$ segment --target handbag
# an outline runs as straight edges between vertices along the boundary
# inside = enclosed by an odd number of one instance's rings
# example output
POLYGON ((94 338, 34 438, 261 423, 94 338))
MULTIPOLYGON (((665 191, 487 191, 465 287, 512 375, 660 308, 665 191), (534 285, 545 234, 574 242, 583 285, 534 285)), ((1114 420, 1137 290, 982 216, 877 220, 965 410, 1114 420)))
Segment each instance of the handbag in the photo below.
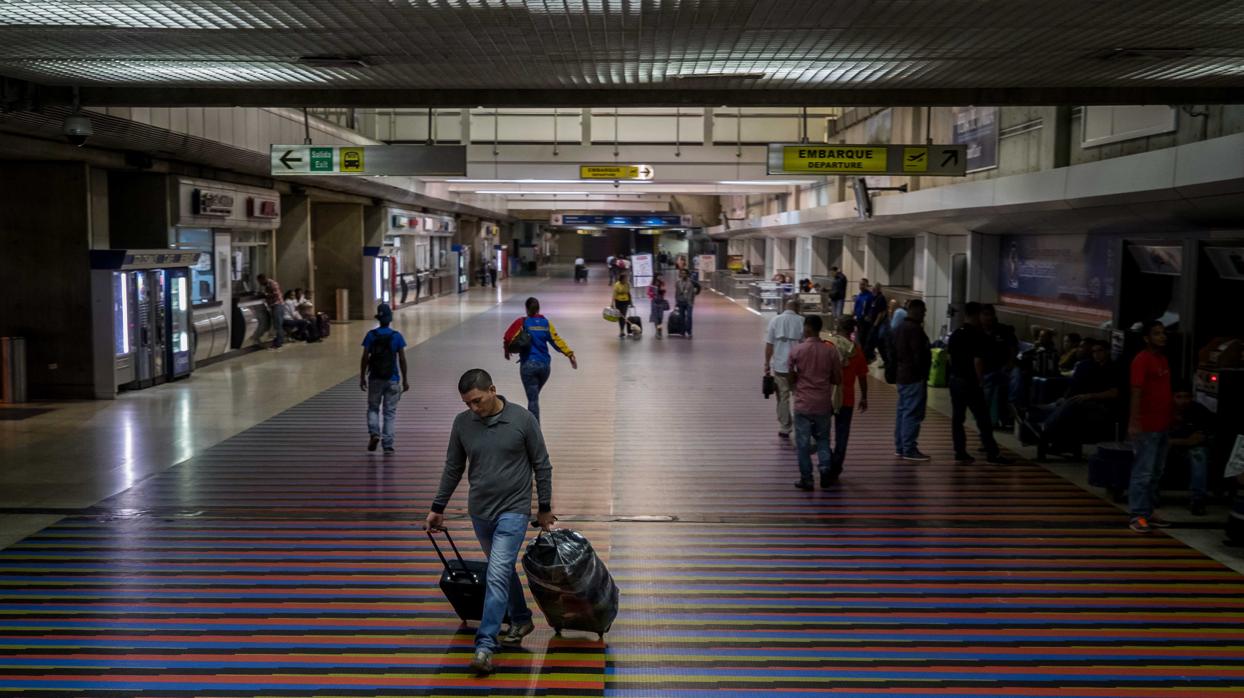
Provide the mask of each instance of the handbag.
POLYGON ((762 393, 765 399, 767 399, 777 391, 776 382, 774 376, 767 374, 763 376, 762 383, 762 393))
POLYGON ((611 306, 605 308, 602 312, 602 316, 605 321, 613 323, 618 322, 622 317, 622 313, 616 308, 611 306))

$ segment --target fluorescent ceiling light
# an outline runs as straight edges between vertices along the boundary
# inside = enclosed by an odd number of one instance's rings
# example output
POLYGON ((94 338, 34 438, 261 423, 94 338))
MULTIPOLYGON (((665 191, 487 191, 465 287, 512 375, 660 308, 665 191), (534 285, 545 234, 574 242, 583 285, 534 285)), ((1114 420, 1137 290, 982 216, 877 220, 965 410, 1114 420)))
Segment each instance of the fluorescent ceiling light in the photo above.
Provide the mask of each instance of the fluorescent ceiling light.
POLYGON ((757 185, 780 186, 792 186, 804 184, 816 183, 816 179, 805 179, 803 180, 747 180, 719 181, 718 184, 723 185, 757 185))
MULTIPOLYGON (((501 184, 577 184, 581 185, 585 184, 584 180, 576 179, 571 180, 569 179, 445 179, 444 182, 451 184, 474 183, 501 184)), ((652 181, 634 180, 636 181, 624 180, 625 185, 638 184, 652 184, 652 181)))
POLYGON ((595 191, 550 191, 528 190, 476 190, 475 194, 485 195, 542 196, 604 196, 611 197, 634 196, 646 196, 650 194, 638 193, 595 191))

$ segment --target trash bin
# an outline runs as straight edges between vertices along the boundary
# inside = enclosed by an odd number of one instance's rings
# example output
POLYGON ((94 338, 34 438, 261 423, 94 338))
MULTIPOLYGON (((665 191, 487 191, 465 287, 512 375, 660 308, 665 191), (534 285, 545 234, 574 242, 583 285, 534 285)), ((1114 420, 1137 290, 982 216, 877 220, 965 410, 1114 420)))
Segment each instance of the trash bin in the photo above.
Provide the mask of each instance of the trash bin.
POLYGON ((333 319, 335 322, 342 323, 349 321, 349 289, 339 287, 336 291, 336 315, 333 319))
POLYGON ((9 403, 23 403, 27 401, 27 391, 26 340, 21 337, 0 337, 0 402, 9 403))

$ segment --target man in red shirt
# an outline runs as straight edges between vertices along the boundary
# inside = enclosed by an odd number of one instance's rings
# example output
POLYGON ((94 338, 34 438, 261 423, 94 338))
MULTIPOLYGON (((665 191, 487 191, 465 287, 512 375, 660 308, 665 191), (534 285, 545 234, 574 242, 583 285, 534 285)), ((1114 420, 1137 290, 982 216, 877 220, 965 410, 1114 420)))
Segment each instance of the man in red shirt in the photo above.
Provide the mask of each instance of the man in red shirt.
POLYGON ((833 408, 834 388, 842 383, 842 368, 837 349, 819 339, 823 323, 819 315, 811 315, 804 319, 804 339, 790 350, 789 367, 792 385, 794 418, 800 477, 794 487, 806 491, 813 490, 811 454, 811 441, 816 440, 822 488, 832 484, 829 421, 833 408))
POLYGON ((1163 352, 1167 342, 1165 327, 1160 321, 1148 321, 1142 329, 1146 347, 1132 361, 1130 370, 1131 400, 1128 433, 1133 445, 1134 456, 1129 489, 1130 528, 1137 533, 1150 533, 1153 526, 1162 527, 1169 525, 1154 514, 1154 507, 1169 445, 1168 434, 1172 421, 1173 401, 1169 363, 1163 352))
POLYGON ((834 431, 834 446, 832 450, 829 483, 822 482, 823 487, 837 480, 843 470, 853 415, 857 404, 861 413, 867 411, 867 384, 868 366, 861 345, 850 338, 857 328, 854 317, 841 317, 837 324, 837 332, 827 341, 838 351, 843 367, 843 377, 840 391, 841 401, 833 413, 834 431), (859 397, 857 402, 855 386, 858 381, 859 397))

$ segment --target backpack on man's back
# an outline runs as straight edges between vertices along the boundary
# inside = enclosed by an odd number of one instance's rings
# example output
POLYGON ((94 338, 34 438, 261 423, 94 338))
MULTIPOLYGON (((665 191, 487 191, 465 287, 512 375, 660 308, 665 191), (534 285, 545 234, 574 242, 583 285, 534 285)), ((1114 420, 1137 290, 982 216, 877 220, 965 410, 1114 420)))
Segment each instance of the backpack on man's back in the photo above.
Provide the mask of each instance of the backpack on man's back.
POLYGON ((396 369, 396 353, 393 347, 393 338, 395 333, 391 331, 384 334, 373 331, 373 341, 369 344, 368 369, 369 378, 373 380, 392 380, 396 369))

